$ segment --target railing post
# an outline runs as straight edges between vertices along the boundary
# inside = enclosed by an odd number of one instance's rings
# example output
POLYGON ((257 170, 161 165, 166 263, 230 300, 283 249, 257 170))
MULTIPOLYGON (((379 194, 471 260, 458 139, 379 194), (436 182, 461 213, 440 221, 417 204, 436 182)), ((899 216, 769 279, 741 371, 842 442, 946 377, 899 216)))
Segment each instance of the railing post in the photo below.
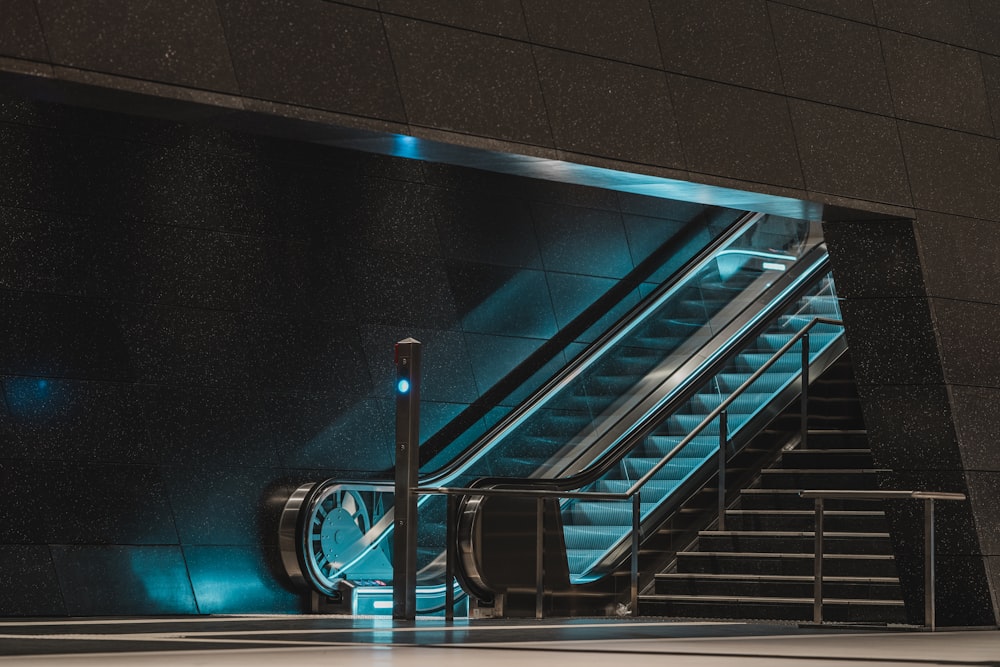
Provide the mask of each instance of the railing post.
POLYGON ((719 416, 720 421, 719 426, 720 431, 719 440, 719 445, 718 464, 719 468, 718 477, 718 530, 722 531, 726 530, 725 518, 726 492, 726 461, 728 445, 728 421, 727 410, 723 410, 719 416))
POLYGON ((815 501, 815 525, 814 548, 814 605, 813 614, 816 625, 822 623, 823 617, 823 563, 824 551, 823 547, 824 515, 824 499, 817 497, 815 501))
POLYGON ((809 360, 810 337, 808 332, 803 335, 801 341, 802 345, 801 350, 801 362, 802 368, 801 373, 800 414, 800 436, 801 438, 800 447, 804 449, 808 448, 808 414, 809 392, 809 371, 810 367, 809 360))
POLYGON ((536 498, 536 551, 535 555, 536 563, 536 619, 543 619, 544 585, 543 547, 544 527, 544 520, 543 516, 544 506, 544 499, 540 496, 536 498))
POLYGON ((457 516, 457 497, 449 493, 446 497, 447 507, 446 517, 445 586, 445 615, 446 621, 450 622, 454 620, 454 608, 455 604, 454 587, 454 565, 455 549, 454 545, 457 516))
POLYGON ((414 620, 416 613, 417 529, 418 514, 417 507, 418 468, 421 349, 421 343, 413 338, 408 338, 397 343, 395 348, 396 380, 396 411, 395 438, 396 442, 393 565, 393 619, 414 620))
POLYGON ((925 569, 925 613, 924 626, 932 632, 936 631, 935 603, 935 563, 934 540, 935 536, 934 517, 934 498, 925 498, 925 524, 924 529, 925 569))
POLYGON ((640 529, 641 492, 636 492, 632 498, 632 529, 631 552, 630 575, 630 600, 631 614, 634 618, 638 616, 638 566, 640 542, 641 538, 640 529))

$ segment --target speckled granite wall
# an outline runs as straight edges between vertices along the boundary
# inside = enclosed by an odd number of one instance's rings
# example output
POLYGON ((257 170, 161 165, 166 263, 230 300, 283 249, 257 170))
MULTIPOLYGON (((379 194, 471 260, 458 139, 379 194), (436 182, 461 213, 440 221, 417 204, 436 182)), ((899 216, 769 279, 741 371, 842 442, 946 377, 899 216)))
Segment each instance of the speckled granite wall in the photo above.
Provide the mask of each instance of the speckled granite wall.
POLYGON ((276 552, 276 511, 292 488, 305 481, 360 475, 392 466, 392 343, 411 335, 425 343, 423 430, 425 438, 462 410, 680 229, 702 207, 275 140, 211 129, 21 100, 0 99, 0 156, 7 177, 0 179, 0 302, 1 484, 5 491, 0 539, 0 615, 223 613, 298 610, 300 597, 284 587, 276 552))
MULTIPOLYGON (((942 602, 956 624, 998 618, 1000 567, 995 506, 1000 479, 992 404, 1000 384, 996 362, 997 224, 1000 220, 1000 5, 992 0, 586 0, 563 5, 533 0, 449 2, 442 0, 165 0, 0 1, 0 83, 32 96, 227 124, 327 141, 344 131, 407 134, 455 146, 558 159, 845 207, 880 215, 843 229, 835 254, 839 282, 866 285, 844 303, 874 446, 884 460, 894 460, 895 442, 906 432, 915 451, 930 450, 934 456, 897 470, 899 483, 967 486, 972 523, 953 546, 945 534, 943 547, 968 556, 967 589, 982 592, 964 600, 947 585, 942 602), (895 251, 896 219, 908 220, 906 253, 895 251), (961 476, 935 477, 939 464, 961 476), (859 262, 854 251, 877 260, 859 262)), ((196 323, 148 308, 136 317, 135 339, 166 362, 149 372, 191 374, 170 365, 170 351, 141 336, 158 321, 177 327, 200 327, 219 338, 241 325, 218 315, 196 323)), ((51 173, 11 173, 1 187, 67 203, 56 210, 72 215, 91 194, 85 187, 55 195, 43 185, 51 173)), ((150 163, 148 177, 166 182, 199 166, 150 163)), ((426 312, 425 328, 435 329, 458 304, 447 302, 426 312)), ((37 151, 35 160, 56 160, 61 152, 15 141, 11 150, 37 151)), ((210 298, 204 289, 177 282, 168 288, 187 297, 210 298)), ((92 360, 113 376, 122 360, 100 356, 92 360)), ((247 209, 231 197, 219 208, 223 216, 247 209)), ((99 168, 133 171, 127 160, 110 159, 99 168)), ((62 251, 67 261, 87 266, 76 246, 62 251)), ((354 263, 355 277, 375 276, 375 266, 354 263)), ((207 347, 201 380, 214 373, 207 347)), ((432 288, 438 270, 431 261, 424 278, 432 288)), ((81 223, 67 216, 54 223, 73 228, 81 223)), ((136 281, 129 289, 169 289, 136 281)), ((535 321, 533 335, 540 335, 551 322, 535 321)), ((373 344, 359 333, 359 355, 373 344)), ((34 321, 41 336, 52 318, 34 321)))

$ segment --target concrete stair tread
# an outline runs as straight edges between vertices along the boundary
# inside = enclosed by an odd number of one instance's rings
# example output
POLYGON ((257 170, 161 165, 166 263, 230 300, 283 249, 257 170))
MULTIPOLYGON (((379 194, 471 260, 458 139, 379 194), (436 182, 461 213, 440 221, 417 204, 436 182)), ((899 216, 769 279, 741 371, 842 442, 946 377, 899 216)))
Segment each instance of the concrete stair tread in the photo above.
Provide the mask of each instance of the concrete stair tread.
MULTIPOLYGON (((813 575, 776 575, 742 574, 696 573, 660 573, 655 575, 655 579, 700 579, 704 580, 780 582, 814 582, 815 578, 813 575)), ((823 575, 824 582, 843 583, 898 583, 898 577, 874 577, 834 576, 823 575)))
MULTIPOLYGON (((758 516, 765 515, 794 516, 813 516, 816 512, 811 509, 789 510, 747 509, 726 509, 727 516, 758 516)), ((879 510, 825 510, 823 515, 828 516, 859 517, 870 516, 884 516, 884 512, 879 510)))
MULTIPOLYGON (((705 530, 698 533, 699 537, 721 536, 744 537, 779 537, 783 538, 794 537, 815 537, 815 531, 775 531, 753 530, 705 530)), ((824 537, 837 538, 890 538, 890 533, 823 531, 824 537)))
MULTIPOLYGON (((644 601, 658 601, 695 602, 708 604, 713 603, 720 603, 738 604, 742 603, 791 605, 796 604, 813 606, 815 600, 811 597, 801 598, 775 597, 687 595, 661 594, 651 594, 640 597, 644 601)), ((848 605, 904 607, 903 600, 898 600, 843 598, 823 598, 823 605, 848 605)))
POLYGON ((874 468, 866 469, 850 468, 824 468, 806 469, 784 468, 776 468, 774 469, 766 469, 761 471, 761 475, 794 474, 829 474, 833 473, 840 474, 868 474, 890 472, 888 469, 874 468))
MULTIPOLYGON (((724 551, 698 551, 694 552, 681 552, 677 554, 678 559, 685 556, 698 557, 728 557, 770 559, 814 559, 814 554, 810 553, 780 552, 746 552, 724 551)), ((894 560, 894 555, 876 554, 864 554, 824 553, 824 559, 864 560, 880 560, 887 561, 894 560)))

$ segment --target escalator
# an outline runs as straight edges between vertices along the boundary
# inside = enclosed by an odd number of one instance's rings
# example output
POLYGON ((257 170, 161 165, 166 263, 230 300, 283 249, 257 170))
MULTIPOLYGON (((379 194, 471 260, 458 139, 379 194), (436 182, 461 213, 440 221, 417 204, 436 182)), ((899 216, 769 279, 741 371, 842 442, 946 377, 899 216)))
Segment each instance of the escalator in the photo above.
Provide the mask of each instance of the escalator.
MULTIPOLYGON (((813 316, 837 318, 836 301, 817 224, 753 214, 746 217, 679 276, 667 282, 486 433, 433 472, 421 476, 420 487, 458 487, 487 484, 619 492, 652 469, 667 454, 674 455, 643 488, 642 523, 654 525, 690 490, 704 482, 706 462, 717 453, 718 424, 706 424, 693 438, 688 434, 738 385, 813 316)), ((392 484, 388 481, 349 482, 331 480, 299 489, 286 506, 280 535, 287 568, 333 605, 342 602, 351 613, 372 613, 391 608, 392 484)), ((568 584, 587 585, 615 571, 631 529, 631 513, 625 504, 573 500, 562 503, 559 519, 568 584)), ((728 417, 734 444, 747 437, 795 394, 800 352, 793 349, 734 403, 728 417)), ((420 582, 418 614, 440 610, 444 597, 445 504, 441 496, 421 495, 420 501, 420 582)), ((839 327, 821 324, 813 333, 810 360, 819 364, 842 344, 839 327)), ((472 555, 463 574, 466 587, 489 599, 495 586, 472 555)))

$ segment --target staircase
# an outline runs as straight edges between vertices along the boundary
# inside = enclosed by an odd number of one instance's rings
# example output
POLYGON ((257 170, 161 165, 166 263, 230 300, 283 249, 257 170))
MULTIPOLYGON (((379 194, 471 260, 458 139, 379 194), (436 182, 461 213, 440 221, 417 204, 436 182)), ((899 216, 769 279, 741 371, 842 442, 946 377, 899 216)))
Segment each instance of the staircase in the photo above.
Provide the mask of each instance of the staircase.
MULTIPOLYGON (((788 306, 786 310, 730 360, 672 415, 646 437, 642 444, 625 456, 615 468, 585 490, 606 493, 622 493, 657 464, 731 394, 814 317, 839 318, 839 311, 831 280, 825 278, 788 306)), ((610 549, 631 531, 631 508, 623 502, 582 501, 567 503, 563 511, 563 524, 569 569, 577 583, 584 581, 610 549)), ((719 438, 719 421, 715 419, 643 487, 641 513, 643 519, 717 454, 719 438)), ((801 343, 795 345, 730 406, 729 423, 731 436, 748 425, 801 372, 801 343)), ((817 325, 811 334, 810 359, 814 360, 840 336, 840 328, 833 325, 817 325)))
MULTIPOLYGON (((652 593, 640 597, 641 615, 702 618, 809 621, 813 619, 814 509, 812 501, 800 499, 798 492, 804 489, 876 489, 876 473, 865 433, 848 360, 841 360, 816 383, 810 402, 808 448, 793 447, 782 452, 779 459, 746 488, 726 514, 726 530, 701 530, 693 547, 679 553, 671 571, 656 575, 652 593)), ((826 500, 824 516, 824 620, 844 622, 905 623, 906 619, 887 524, 880 501, 858 500, 826 500)))

